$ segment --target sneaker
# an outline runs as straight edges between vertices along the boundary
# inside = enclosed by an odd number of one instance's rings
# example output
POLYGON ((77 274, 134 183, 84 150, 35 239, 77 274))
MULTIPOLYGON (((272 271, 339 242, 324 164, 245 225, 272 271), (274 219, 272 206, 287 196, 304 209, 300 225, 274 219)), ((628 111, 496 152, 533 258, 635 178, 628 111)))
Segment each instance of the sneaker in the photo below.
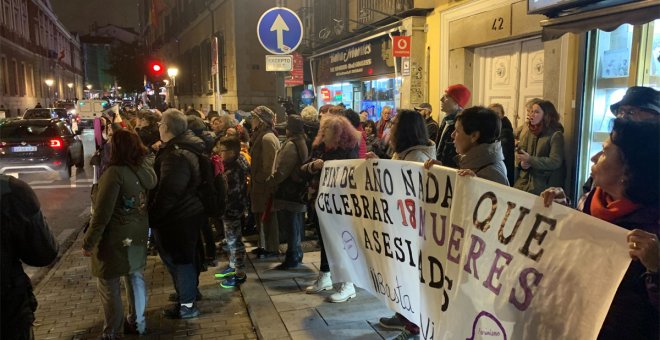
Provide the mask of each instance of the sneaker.
POLYGON ((356 294, 354 286, 352 282, 345 282, 340 285, 339 290, 335 293, 329 296, 328 299, 329 302, 337 303, 344 302, 352 298, 356 298, 356 294))
POLYGON ((200 313, 196 306, 188 307, 182 305, 176 304, 171 308, 163 311, 163 316, 169 319, 188 319, 198 317, 200 313))
POLYGON ((379 319, 379 323, 383 328, 390 329, 395 329, 403 331, 405 330, 405 326, 402 320, 400 320, 398 316, 396 315, 395 315, 391 317, 383 317, 379 319))
POLYGON ((403 330, 397 337, 393 338, 393 340, 416 340, 420 339, 420 335, 418 334, 414 334, 407 330, 403 330))
POLYGON ((236 273, 235 268, 228 266, 228 267, 219 273, 214 274, 215 278, 225 278, 230 276, 234 276, 236 273))
POLYGON ((245 282, 247 278, 245 274, 241 275, 234 275, 222 281, 220 285, 223 288, 232 288, 240 286, 241 284, 245 282))
POLYGON ((306 288, 306 293, 310 294, 332 289, 333 288, 332 283, 331 276, 330 272, 319 272, 319 276, 312 285, 306 288))

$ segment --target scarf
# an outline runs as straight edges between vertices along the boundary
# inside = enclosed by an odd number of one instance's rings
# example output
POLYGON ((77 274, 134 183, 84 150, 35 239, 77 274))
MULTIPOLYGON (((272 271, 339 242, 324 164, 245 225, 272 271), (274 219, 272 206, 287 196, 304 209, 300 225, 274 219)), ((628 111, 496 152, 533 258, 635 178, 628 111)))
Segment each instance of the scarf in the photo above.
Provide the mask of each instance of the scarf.
POLYGON ((606 221, 612 223, 618 219, 631 213, 639 208, 640 206, 625 198, 614 200, 599 187, 596 187, 590 205, 590 211, 591 215, 598 218, 606 221))

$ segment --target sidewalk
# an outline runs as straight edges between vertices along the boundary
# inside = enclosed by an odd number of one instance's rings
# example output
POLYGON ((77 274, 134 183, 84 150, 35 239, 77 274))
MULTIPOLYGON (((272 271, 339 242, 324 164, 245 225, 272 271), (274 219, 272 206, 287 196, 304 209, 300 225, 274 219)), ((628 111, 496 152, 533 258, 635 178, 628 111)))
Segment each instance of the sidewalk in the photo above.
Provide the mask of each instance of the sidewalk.
MULTIPOLYGON (((400 332, 387 332, 378 325, 378 317, 393 315, 384 304, 363 290, 358 289, 357 297, 344 303, 335 304, 324 301, 333 291, 327 291, 320 294, 305 294, 304 289, 317 277, 320 252, 305 252, 304 264, 295 270, 285 271, 271 270, 280 260, 276 259, 258 260, 250 253, 247 269, 248 281, 239 289, 221 289, 213 274, 226 266, 226 257, 220 260, 218 266, 200 274, 200 290, 205 298, 197 304, 202 313, 199 318, 188 320, 170 320, 163 317, 161 311, 173 304, 166 299, 173 290, 169 275, 157 256, 149 256, 145 273, 148 288, 147 323, 149 334, 139 339, 308 339, 391 339, 400 332)), ((103 314, 96 288, 96 279, 90 275, 89 260, 81 255, 82 232, 71 247, 35 289, 39 306, 36 313, 35 332, 36 339, 95 339, 100 336, 103 325, 103 314)), ((138 339, 135 335, 125 339, 138 339)))

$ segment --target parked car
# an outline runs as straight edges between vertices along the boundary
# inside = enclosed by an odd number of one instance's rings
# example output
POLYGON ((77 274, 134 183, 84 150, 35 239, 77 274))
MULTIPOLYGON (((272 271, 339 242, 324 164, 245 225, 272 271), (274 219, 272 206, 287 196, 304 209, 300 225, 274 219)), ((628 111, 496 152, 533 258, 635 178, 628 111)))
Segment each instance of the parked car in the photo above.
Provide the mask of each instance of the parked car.
POLYGON ((74 164, 77 168, 84 168, 84 158, 83 143, 78 134, 74 134, 66 123, 58 119, 23 119, 19 120, 7 121, 0 126, 0 174, 9 173, 56 172, 64 180, 71 177, 71 168, 74 164))
POLYGON ((76 110, 78 118, 79 129, 88 128, 92 128, 94 119, 101 116, 103 112, 111 106, 106 100, 79 100, 77 103, 77 108, 76 110))

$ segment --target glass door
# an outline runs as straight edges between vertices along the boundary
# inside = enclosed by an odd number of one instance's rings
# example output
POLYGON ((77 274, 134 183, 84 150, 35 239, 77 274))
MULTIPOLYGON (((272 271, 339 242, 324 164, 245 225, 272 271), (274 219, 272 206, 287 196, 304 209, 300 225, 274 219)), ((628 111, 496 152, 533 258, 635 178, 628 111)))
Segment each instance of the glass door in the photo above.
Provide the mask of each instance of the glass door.
POLYGON ((581 186, 590 175, 591 163, 590 158, 602 150, 602 144, 609 136, 615 116, 610 110, 610 105, 621 100, 630 86, 651 86, 657 89, 660 84, 660 62, 658 58, 660 54, 660 20, 642 26, 622 25, 612 32, 608 32, 597 30, 588 33, 587 63, 585 77, 585 91, 580 159, 578 170, 578 195, 582 194, 581 186))

